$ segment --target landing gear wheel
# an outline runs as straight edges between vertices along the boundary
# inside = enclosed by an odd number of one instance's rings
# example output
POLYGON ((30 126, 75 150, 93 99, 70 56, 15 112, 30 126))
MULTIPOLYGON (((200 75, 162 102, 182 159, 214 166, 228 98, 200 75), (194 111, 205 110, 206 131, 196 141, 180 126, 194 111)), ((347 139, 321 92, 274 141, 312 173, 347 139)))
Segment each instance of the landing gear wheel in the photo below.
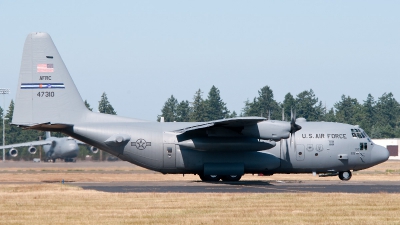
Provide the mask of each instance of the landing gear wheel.
POLYGON ((222 178, 221 177, 220 175, 205 175, 199 174, 200 179, 203 181, 218 181, 222 178))
POLYGON ((239 181, 241 178, 241 176, 239 175, 226 175, 221 177, 222 181, 239 181))
POLYGON ((339 172, 339 176, 338 174, 339 178, 343 181, 347 181, 350 180, 352 176, 352 172, 350 171, 345 171, 343 172, 339 172))

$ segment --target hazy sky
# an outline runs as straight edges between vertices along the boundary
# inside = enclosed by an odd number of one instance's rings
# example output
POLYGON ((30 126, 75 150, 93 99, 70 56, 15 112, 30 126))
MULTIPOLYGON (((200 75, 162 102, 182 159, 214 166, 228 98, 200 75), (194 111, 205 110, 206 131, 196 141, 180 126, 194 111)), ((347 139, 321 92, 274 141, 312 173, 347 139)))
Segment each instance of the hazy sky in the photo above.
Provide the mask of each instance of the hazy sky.
POLYGON ((96 110, 102 93, 106 92, 111 103, 119 115, 155 121, 165 101, 173 94, 178 100, 192 100, 194 93, 200 88, 205 99, 212 84, 218 88, 229 110, 240 113, 246 99, 252 100, 263 86, 268 85, 272 88, 276 101, 282 102, 285 94, 289 92, 295 95, 305 90, 313 89, 317 97, 330 108, 340 99, 342 94, 348 95, 362 102, 370 92, 376 99, 386 92, 392 92, 396 99, 400 101, 400 1, 196 1, 10 1, 0 0, 0 60, 1 64, 0 87, 10 88, 12 93, 7 100, 7 108, 11 98, 15 98, 23 46, 27 33, 39 31, 50 33, 83 99, 88 101, 96 110))

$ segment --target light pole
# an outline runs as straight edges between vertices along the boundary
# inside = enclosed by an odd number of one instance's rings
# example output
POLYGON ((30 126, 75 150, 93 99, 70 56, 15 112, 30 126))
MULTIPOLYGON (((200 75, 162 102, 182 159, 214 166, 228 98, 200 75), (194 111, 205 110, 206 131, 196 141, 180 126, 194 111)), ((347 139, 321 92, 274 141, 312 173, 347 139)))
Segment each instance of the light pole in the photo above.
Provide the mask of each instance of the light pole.
MULTIPOLYGON (((5 118, 5 95, 8 94, 9 94, 10 90, 6 88, 0 88, 0 94, 4 95, 3 96, 3 113, 2 117, 3 121, 3 146, 4 148, 5 142, 5 126, 4 122, 5 118)), ((5 159, 5 149, 3 148, 3 156, 2 160, 4 163, 5 159)))

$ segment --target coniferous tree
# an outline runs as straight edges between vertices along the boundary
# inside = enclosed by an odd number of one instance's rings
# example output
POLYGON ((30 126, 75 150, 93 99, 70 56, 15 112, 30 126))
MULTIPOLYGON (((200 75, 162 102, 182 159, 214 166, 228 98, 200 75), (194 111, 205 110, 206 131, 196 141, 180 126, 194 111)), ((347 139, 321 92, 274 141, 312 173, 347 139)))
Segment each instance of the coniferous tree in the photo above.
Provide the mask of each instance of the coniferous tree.
POLYGON ((242 115, 245 116, 262 116, 263 112, 261 112, 258 106, 257 98, 255 97, 254 97, 252 102, 251 103, 248 99, 244 102, 245 104, 244 108, 242 110, 242 115))
POLYGON ((93 110, 90 106, 90 105, 87 101, 86 99, 84 102, 84 103, 88 110, 89 109, 90 111, 94 111, 93 110))
POLYGON ((336 110, 336 121, 338 122, 350 124, 355 125, 360 125, 360 123, 362 119, 362 108, 361 104, 359 104, 358 100, 349 96, 342 95, 341 100, 342 101, 336 102, 334 106, 336 110))
POLYGON ((234 111, 227 117, 230 118, 234 118, 238 117, 237 113, 234 111))
POLYGON ((376 102, 371 94, 368 94, 367 99, 365 100, 363 105, 362 108, 363 115, 362 120, 360 124, 361 126, 368 134, 371 133, 373 127, 376 119, 375 118, 376 113, 375 112, 375 108, 376 102))
POLYGON ((176 121, 179 122, 189 122, 190 120, 190 106, 189 101, 185 100, 187 101, 182 101, 177 105, 176 112, 176 121))
POLYGON ((384 93, 378 100, 376 104, 377 119, 377 123, 379 126, 383 126, 388 125, 393 128, 395 128, 397 124, 399 115, 400 113, 400 106, 399 104, 394 97, 392 93, 384 93))
POLYGON ((208 97, 206 101, 205 100, 206 121, 209 121, 222 119, 228 117, 229 113, 229 112, 226 106, 226 103, 223 102, 220 96, 220 92, 218 88, 217 88, 213 85, 208 94, 208 97))
POLYGON ((253 99, 253 102, 246 101, 245 104, 246 104, 244 109, 243 110, 243 115, 246 116, 261 116, 268 117, 269 112, 271 112, 271 119, 281 119, 281 108, 277 102, 274 99, 273 91, 271 90, 269 86, 265 86, 258 91, 259 96, 258 97, 253 99))
POLYGON ((164 117, 164 121, 167 122, 172 122, 176 121, 177 118, 176 117, 178 102, 176 98, 172 95, 171 96, 165 103, 161 111, 162 111, 162 114, 158 116, 157 122, 161 120, 161 117, 164 117))
POLYGON ((296 103, 296 101, 291 93, 287 93, 284 98, 284 100, 282 104, 282 106, 284 110, 284 114, 285 120, 289 121, 291 117, 291 111, 296 109, 295 105, 296 103))
POLYGON ((396 134, 400 133, 399 121, 400 115, 400 105, 394 97, 392 93, 384 93, 378 100, 375 107, 376 111, 375 124, 380 130, 381 136, 387 138, 395 138, 396 134))
POLYGON ((202 91, 199 89, 195 94, 193 98, 192 108, 190 117, 190 121, 195 122, 202 122, 206 121, 206 112, 205 103, 202 97, 202 91))
POLYGON ((295 104, 296 114, 297 117, 302 117, 309 121, 319 121, 323 119, 324 111, 324 107, 322 106, 322 102, 318 102, 318 98, 315 95, 312 89, 308 90, 310 91, 304 91, 298 94, 296 100, 295 104))
POLYGON ((116 115, 117 114, 114 110, 114 109, 111 104, 108 100, 107 96, 105 92, 104 91, 101 97, 101 101, 100 99, 98 109, 100 113, 116 115))
POLYGON ((325 114, 324 119, 324 121, 329 122, 336 122, 336 120, 334 108, 332 108, 325 114))

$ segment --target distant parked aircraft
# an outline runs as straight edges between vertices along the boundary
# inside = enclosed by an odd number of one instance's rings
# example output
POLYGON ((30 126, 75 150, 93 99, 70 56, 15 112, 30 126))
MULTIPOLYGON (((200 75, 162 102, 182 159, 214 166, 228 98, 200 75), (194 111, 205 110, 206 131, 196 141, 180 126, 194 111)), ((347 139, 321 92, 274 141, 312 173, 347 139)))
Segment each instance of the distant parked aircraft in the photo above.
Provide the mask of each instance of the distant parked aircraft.
MULTIPOLYGON (((75 157, 77 157, 79 150, 78 144, 86 144, 82 142, 74 139, 70 137, 64 137, 60 138, 51 136, 50 132, 46 132, 45 135, 46 139, 44 140, 28 142, 8 145, 4 146, 0 146, 0 149, 6 149, 10 148, 9 153, 10 156, 15 157, 18 155, 18 150, 15 148, 29 146, 28 151, 29 153, 34 154, 36 153, 37 149, 35 146, 42 146, 45 153, 45 160, 43 161, 48 161, 55 162, 56 159, 62 159, 66 162, 75 162, 75 157)), ((92 146, 90 149, 92 153, 97 153, 98 149, 92 146)))

